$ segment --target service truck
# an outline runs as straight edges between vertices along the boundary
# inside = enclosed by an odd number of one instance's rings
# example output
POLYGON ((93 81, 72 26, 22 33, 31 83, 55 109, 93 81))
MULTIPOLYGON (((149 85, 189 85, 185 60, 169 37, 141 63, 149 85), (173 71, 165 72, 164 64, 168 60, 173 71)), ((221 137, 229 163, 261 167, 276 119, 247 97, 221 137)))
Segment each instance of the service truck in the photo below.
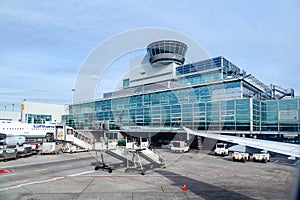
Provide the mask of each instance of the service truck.
POLYGON ((171 148, 171 151, 180 152, 188 152, 189 150, 189 146, 186 145, 188 144, 184 141, 171 141, 171 146, 170 144, 171 148))
POLYGON ((216 156, 227 156, 228 154, 227 144, 225 143, 217 143, 214 152, 216 156))
POLYGON ((233 161, 240 161, 245 162, 249 160, 250 159, 250 155, 248 153, 242 152, 234 152, 233 151, 232 156, 233 161))
POLYGON ((256 153, 252 155, 252 158, 254 162, 256 161, 261 162, 265 162, 263 163, 270 162, 270 154, 266 152, 262 152, 260 153, 256 153))

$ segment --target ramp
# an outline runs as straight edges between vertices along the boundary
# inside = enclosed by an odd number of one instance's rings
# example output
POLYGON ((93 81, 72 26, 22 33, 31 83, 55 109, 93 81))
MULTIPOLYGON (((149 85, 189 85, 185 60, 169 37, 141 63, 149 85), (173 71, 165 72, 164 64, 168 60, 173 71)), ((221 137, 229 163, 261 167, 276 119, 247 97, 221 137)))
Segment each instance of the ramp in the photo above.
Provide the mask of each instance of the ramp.
POLYGON ((151 150, 147 148, 146 148, 141 151, 140 152, 141 157, 142 157, 146 160, 152 163, 154 163, 160 165, 164 165, 165 163, 165 159, 161 156, 151 150))
POLYGON ((68 141, 72 143, 72 144, 84 149, 88 149, 91 150, 92 148, 92 144, 90 144, 87 142, 83 140, 76 137, 74 137, 72 141, 68 141))
POLYGON ((66 137, 65 141, 71 144, 77 148, 77 150, 81 149, 82 150, 92 150, 93 146, 93 140, 90 138, 85 134, 76 132, 77 131, 73 131, 72 134, 70 134, 66 135, 66 137))
POLYGON ((105 151, 105 153, 115 158, 124 162, 128 162, 127 161, 131 162, 131 157, 132 159, 131 155, 127 154, 123 151, 120 149, 115 149, 113 150, 109 150, 105 151))

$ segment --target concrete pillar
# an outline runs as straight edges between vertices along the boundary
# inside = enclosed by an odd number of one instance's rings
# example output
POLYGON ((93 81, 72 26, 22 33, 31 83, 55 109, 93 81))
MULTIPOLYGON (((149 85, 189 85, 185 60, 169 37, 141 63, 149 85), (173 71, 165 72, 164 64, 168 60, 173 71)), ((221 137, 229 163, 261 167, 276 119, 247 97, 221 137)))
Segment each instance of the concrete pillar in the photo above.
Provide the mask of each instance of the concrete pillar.
POLYGON ((201 150, 202 148, 202 137, 198 136, 197 135, 198 143, 198 150, 201 150))

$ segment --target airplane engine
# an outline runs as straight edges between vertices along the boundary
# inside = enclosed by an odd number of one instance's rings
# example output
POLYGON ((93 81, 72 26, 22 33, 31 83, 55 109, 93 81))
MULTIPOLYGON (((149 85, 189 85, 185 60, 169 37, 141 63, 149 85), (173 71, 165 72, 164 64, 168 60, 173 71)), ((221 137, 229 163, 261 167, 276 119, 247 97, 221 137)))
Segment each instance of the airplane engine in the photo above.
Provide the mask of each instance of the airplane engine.
POLYGON ((9 137, 3 138, 0 140, 0 145, 7 145, 12 146, 19 145, 23 145, 25 141, 25 137, 23 136, 7 136, 9 137))

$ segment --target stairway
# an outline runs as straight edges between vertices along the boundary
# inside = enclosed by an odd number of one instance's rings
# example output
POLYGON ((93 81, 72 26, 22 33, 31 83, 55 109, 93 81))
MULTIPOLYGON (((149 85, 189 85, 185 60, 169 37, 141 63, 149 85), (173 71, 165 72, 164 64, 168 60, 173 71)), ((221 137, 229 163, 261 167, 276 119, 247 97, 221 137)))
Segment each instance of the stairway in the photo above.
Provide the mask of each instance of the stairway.
POLYGON ((142 157, 146 160, 152 163, 154 163, 160 165, 164 165, 165 163, 165 159, 161 156, 151 150, 147 148, 146 148, 141 151, 140 152, 141 157, 142 157))

